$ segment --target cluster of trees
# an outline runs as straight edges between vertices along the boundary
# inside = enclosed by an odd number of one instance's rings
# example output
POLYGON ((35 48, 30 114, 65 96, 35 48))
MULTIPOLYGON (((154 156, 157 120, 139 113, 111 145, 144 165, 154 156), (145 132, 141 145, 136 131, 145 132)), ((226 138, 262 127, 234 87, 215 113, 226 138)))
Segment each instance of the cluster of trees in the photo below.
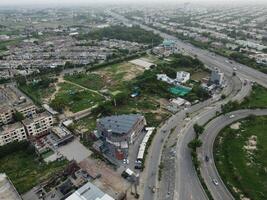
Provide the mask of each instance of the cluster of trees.
POLYGON ((104 38, 114 39, 118 39, 126 41, 135 42, 146 44, 151 44, 152 42, 156 45, 160 44, 162 42, 162 38, 158 35, 157 35, 152 32, 142 29, 138 26, 129 27, 116 25, 117 26, 113 26, 100 29, 93 31, 88 34, 84 35, 78 37, 78 39, 95 39, 100 40, 104 38))
POLYGON ((131 95, 126 91, 122 91, 124 92, 121 92, 115 96, 109 101, 106 101, 100 104, 95 108, 92 111, 93 114, 98 115, 100 113, 105 116, 108 115, 112 115, 113 113, 114 107, 118 107, 127 104, 127 103, 129 99, 129 95, 131 95))
POLYGON ((230 112, 234 110, 237 110, 238 109, 240 105, 239 102, 235 101, 229 101, 228 103, 221 106, 221 110, 223 114, 230 112))
POLYGON ((35 155, 35 150, 34 146, 31 145, 30 142, 26 141, 22 141, 18 142, 13 142, 3 146, 0 146, 0 158, 2 158, 6 156, 7 155, 20 151, 24 151, 29 154, 31 155, 35 155))

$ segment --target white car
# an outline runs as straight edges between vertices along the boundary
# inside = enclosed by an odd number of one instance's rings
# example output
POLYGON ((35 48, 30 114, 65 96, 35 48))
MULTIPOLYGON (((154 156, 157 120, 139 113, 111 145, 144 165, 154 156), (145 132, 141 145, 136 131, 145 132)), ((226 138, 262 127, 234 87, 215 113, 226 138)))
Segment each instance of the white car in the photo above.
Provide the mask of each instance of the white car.
POLYGON ((235 117, 235 115, 230 115, 229 118, 231 119, 235 117))
POLYGON ((219 185, 218 181, 215 179, 213 179, 212 181, 217 187, 219 185))

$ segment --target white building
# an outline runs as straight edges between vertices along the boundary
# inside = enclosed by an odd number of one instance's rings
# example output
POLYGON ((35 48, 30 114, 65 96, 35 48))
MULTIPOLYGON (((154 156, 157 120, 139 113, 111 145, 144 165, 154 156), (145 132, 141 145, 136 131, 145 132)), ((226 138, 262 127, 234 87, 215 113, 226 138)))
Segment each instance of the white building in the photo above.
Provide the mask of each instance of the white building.
POLYGON ((190 73, 183 71, 179 71, 181 72, 177 72, 176 77, 176 81, 178 81, 180 83, 186 83, 189 79, 190 81, 190 73))
POLYGON ((35 115, 31 118, 28 118, 22 121, 26 129, 28 136, 40 136, 48 133, 52 127, 53 123, 53 119, 52 115, 48 114, 47 112, 43 112, 35 115))
POLYGON ((114 200, 114 198, 113 198, 107 194, 102 191, 97 187, 93 184, 89 182, 88 182, 80 188, 67 198, 65 199, 68 200, 114 200))
POLYGON ((176 77, 177 78, 173 79, 169 77, 165 74, 157 74, 157 80, 164 81, 162 82, 167 82, 169 84, 175 85, 179 86, 182 82, 182 84, 188 82, 186 81, 190 80, 190 73, 183 71, 179 71, 181 72, 177 72, 176 77))
POLYGON ((2 128, 0 130, 0 146, 2 146, 11 142, 18 141, 26 140, 27 138, 26 132, 24 127, 22 123, 21 122, 17 122, 17 123, 10 124, 2 126, 2 128))
POLYGON ((173 84, 174 83, 174 79, 172 79, 165 74, 157 74, 157 80, 158 80, 169 83, 169 84, 173 84))

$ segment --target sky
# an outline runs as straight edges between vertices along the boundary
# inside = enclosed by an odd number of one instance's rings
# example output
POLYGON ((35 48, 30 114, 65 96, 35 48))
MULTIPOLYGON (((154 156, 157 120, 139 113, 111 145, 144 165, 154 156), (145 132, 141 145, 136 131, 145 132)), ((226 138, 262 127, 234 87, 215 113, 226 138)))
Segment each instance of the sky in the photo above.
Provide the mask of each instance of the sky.
POLYGON ((131 2, 135 3, 139 3, 144 2, 144 3, 157 2, 162 2, 167 3, 165 2, 176 3, 180 3, 189 2, 198 4, 202 3, 225 4, 225 3, 232 4, 243 3, 241 4, 248 3, 267 3, 267 0, 0 0, 0 5, 29 5, 33 4, 34 5, 40 5, 45 4, 50 5, 54 4, 54 5, 79 4, 83 4, 102 3, 131 3, 131 2))

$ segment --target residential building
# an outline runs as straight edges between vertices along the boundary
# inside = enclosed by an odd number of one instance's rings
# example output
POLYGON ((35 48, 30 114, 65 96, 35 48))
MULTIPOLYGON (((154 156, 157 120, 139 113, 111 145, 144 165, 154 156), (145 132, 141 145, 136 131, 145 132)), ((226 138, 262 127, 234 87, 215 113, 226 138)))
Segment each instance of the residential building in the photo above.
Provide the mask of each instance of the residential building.
POLYGON ((27 137, 25 129, 22 123, 20 122, 16 122, 16 123, 5 125, 1 127, 0 132, 0 146, 2 146, 11 142, 25 140, 27 139, 27 137))
POLYGON ((36 114, 36 106, 32 103, 27 102, 27 103, 17 105, 14 107, 16 111, 17 111, 23 114, 24 117, 28 117, 33 115, 36 114))
POLYGON ((177 72, 176 77, 176 81, 178 81, 180 83, 186 83, 189 79, 190 81, 190 73, 183 71, 179 71, 181 72, 177 72))
POLYGON ((80 188, 67 198, 65 199, 68 200, 116 200, 110 196, 102 191, 97 187, 93 184, 89 182, 88 182, 80 188))
POLYGON ((2 173, 0 175, 0 199, 3 200, 22 200, 22 199, 18 193, 16 189, 10 180, 7 176, 6 174, 2 173))
POLYGON ((0 124, 7 124, 11 122, 12 122, 13 118, 14 110, 7 105, 2 105, 0 108, 0 124))
POLYGON ((176 77, 177 78, 173 79, 169 77, 165 74, 157 74, 157 80, 160 80, 169 84, 175 85, 178 86, 181 84, 186 83, 189 79, 190 81, 190 73, 183 71, 181 71, 176 73, 176 77))
POLYGON ((139 114, 133 114, 129 115, 120 115, 105 117, 97 120, 97 129, 101 139, 104 145, 103 145, 102 149, 105 154, 116 160, 122 160, 128 157, 128 153, 129 145, 133 143, 143 130, 146 124, 145 117, 139 114))
POLYGON ((45 135, 45 134, 49 133, 49 132, 52 127, 53 123, 53 119, 52 115, 51 115, 46 112, 42 112, 44 113, 39 113, 33 116, 22 121, 26 129, 28 136, 33 136, 33 137, 45 135))

